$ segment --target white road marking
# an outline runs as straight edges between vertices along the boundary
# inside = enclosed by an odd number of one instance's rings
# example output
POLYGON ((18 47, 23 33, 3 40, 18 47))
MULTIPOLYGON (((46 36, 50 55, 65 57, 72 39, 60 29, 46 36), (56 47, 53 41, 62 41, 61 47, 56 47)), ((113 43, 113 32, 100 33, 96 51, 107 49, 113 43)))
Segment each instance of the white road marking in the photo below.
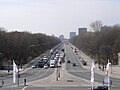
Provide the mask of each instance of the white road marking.
POLYGON ((25 87, 20 90, 24 90, 28 87, 26 85, 25 87))

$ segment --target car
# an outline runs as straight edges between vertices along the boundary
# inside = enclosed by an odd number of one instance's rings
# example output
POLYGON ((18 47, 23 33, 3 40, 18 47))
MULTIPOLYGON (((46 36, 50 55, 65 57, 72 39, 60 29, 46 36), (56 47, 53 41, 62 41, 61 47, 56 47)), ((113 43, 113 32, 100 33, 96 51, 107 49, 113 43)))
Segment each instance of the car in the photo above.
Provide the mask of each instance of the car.
POLYGON ((108 86, 99 86, 95 87, 92 89, 90 90, 108 90, 108 86))
POLYGON ((54 68, 55 66, 55 60, 50 60, 50 68, 54 68))
POLYGON ((74 51, 76 54, 77 50, 76 47, 74 51))
POLYGON ((68 60, 67 63, 70 63, 70 60, 68 60))
POLYGON ((48 64, 45 64, 43 68, 46 69, 49 67, 48 64))
POLYGON ((103 85, 108 85, 109 82, 110 87, 112 85, 112 81, 109 77, 109 81, 107 75, 106 77, 104 77, 103 81, 103 85))
POLYGON ((87 63, 83 60, 81 61, 83 65, 87 65, 87 63))
POLYGON ((46 56, 45 58, 44 56, 43 60, 47 60, 46 56))
POLYGON ((37 68, 43 68, 45 64, 46 61, 39 61, 37 66, 39 67, 37 68))
POLYGON ((77 55, 78 55, 77 51, 76 54, 77 55))
POLYGON ((76 63, 73 63, 73 66, 76 66, 76 63))
POLYGON ((33 68, 37 68, 37 64, 33 64, 32 67, 33 68))

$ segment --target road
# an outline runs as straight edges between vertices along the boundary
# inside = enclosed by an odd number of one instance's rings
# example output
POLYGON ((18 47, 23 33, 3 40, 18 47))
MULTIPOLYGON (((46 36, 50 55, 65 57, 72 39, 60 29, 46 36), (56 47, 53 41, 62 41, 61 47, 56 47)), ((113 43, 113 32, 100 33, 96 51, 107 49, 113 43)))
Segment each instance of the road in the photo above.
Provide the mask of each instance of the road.
MULTIPOLYGON (((85 69, 83 68, 81 63, 80 60, 81 59, 78 59, 73 51, 74 50, 70 47, 72 46, 67 45, 66 48, 66 53, 68 53, 66 57, 66 60, 70 60, 71 61, 70 65, 68 62, 66 65, 67 68, 65 68, 69 71, 67 72, 73 75, 78 77, 83 78, 90 81, 90 70, 85 69), (77 66, 75 67, 72 66, 73 63, 77 63, 77 66)), ((113 86, 112 86, 111 90, 118 90, 120 87, 120 79, 115 78, 111 78, 113 82, 113 86)), ((95 81, 101 84, 103 83, 103 80, 104 76, 100 75, 95 73, 95 81)))
MULTIPOLYGON (((23 84, 24 79, 28 80, 26 81, 28 82, 40 79, 47 77, 53 73, 54 71, 54 69, 52 68, 45 69, 41 68, 31 69, 33 68, 29 69, 24 73, 20 74, 20 76, 19 80, 20 84, 23 84)), ((4 82, 4 86, 11 86, 13 81, 13 77, 14 76, 10 75, 6 77, 3 77, 4 82)))
MULTIPOLYGON (((91 87, 26 87, 28 88, 24 87, 15 87, 13 90, 91 90, 91 87)), ((6 88, 2 87, 4 88, 0 88, 0 90, 12 90, 12 88, 13 87, 6 88)), ((119 90, 119 87, 112 87, 111 90, 119 90)))
MULTIPOLYGON (((47 86, 43 87, 44 86, 39 86, 39 82, 37 87, 29 85, 27 86, 23 86, 23 81, 26 77, 27 81, 27 83, 33 81, 41 80, 42 79, 46 78, 51 75, 55 72, 55 68, 47 68, 49 69, 37 68, 33 69, 31 68, 27 68, 29 69, 25 71, 26 72, 20 74, 20 84, 21 84, 18 88, 15 84, 14 90, 91 90, 91 86, 90 85, 88 86, 71 86, 73 85, 69 86, 62 86, 64 85, 60 86, 61 85, 53 86, 49 86, 51 85, 47 86)), ((90 80, 90 70, 86 69, 84 69, 80 60, 80 59, 77 58, 75 53, 74 53, 72 48, 70 47, 72 46, 67 45, 65 46, 66 54, 66 67, 67 73, 74 76, 75 77, 85 79, 88 83, 90 80), (73 62, 74 63, 78 64, 75 66, 73 66, 73 62), (68 60, 70 60, 70 63, 67 63, 68 60)), ((10 76, 4 77, 5 85, 5 86, 0 88, 0 90, 12 90, 12 75, 8 75, 10 76)), ((112 85, 111 90, 119 90, 120 86, 120 80, 115 78, 112 78, 113 83, 113 87, 112 85)), ((103 80, 104 76, 97 74, 95 74, 95 82, 96 82, 100 85, 102 85, 103 80)), ((60 49, 64 47, 62 47, 61 46, 59 50, 62 50, 60 49)), ((81 84, 84 82, 78 82, 81 84)), ((64 81, 65 83, 65 80, 61 80, 64 81)))
MULTIPOLYGON (((68 53, 66 57, 67 59, 65 60, 70 60, 72 63, 70 64, 67 63, 67 67, 68 73, 69 73, 78 77, 85 78, 83 79, 90 80, 90 73, 91 75, 90 70, 87 70, 83 68, 81 64, 80 59, 78 59, 72 49, 68 44, 66 47, 66 52, 68 53), (74 67, 72 65, 73 62, 77 63, 77 65, 78 66, 74 67)), ((95 73, 95 81, 101 84, 103 83, 104 76, 100 75, 95 73)), ((112 78, 110 79, 114 82, 112 83, 114 87, 120 87, 120 79, 112 78)))
MULTIPOLYGON (((24 66, 25 70, 26 71, 21 73, 20 71, 20 74, 19 83, 22 84, 24 83, 24 79, 28 80, 27 81, 27 82, 34 81, 40 79, 45 78, 49 76, 53 73, 55 69, 53 68, 44 69, 42 68, 34 68, 34 69, 30 67, 33 65, 33 64, 41 60, 42 57, 43 59, 43 56, 47 55, 45 56, 49 59, 51 55, 50 52, 51 51, 48 51, 46 52, 40 56, 36 58, 24 66)), ((0 80, 2 81, 3 79, 4 83, 4 86, 11 86, 13 81, 13 75, 12 74, 10 75, 4 74, 6 75, 0 75, 0 80)), ((53 52, 56 53, 58 49, 63 47, 63 46, 61 43, 56 46, 51 49, 55 51, 53 52)), ((1 87, 1 82, 0 85, 1 87)))

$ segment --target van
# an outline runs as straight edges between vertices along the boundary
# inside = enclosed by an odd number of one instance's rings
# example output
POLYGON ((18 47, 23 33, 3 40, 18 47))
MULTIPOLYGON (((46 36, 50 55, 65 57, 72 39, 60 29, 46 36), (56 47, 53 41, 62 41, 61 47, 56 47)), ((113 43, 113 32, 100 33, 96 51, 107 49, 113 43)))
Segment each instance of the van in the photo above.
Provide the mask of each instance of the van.
POLYGON ((51 69, 53 67, 55 67, 55 60, 50 60, 50 65, 51 69))

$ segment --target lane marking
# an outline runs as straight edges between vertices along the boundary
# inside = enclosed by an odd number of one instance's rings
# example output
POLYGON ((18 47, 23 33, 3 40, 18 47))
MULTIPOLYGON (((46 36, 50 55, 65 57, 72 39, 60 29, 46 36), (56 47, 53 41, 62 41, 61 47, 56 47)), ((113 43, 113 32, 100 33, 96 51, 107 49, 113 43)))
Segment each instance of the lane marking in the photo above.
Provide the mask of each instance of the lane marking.
POLYGON ((24 90, 28 87, 26 85, 25 87, 20 90, 24 90))

